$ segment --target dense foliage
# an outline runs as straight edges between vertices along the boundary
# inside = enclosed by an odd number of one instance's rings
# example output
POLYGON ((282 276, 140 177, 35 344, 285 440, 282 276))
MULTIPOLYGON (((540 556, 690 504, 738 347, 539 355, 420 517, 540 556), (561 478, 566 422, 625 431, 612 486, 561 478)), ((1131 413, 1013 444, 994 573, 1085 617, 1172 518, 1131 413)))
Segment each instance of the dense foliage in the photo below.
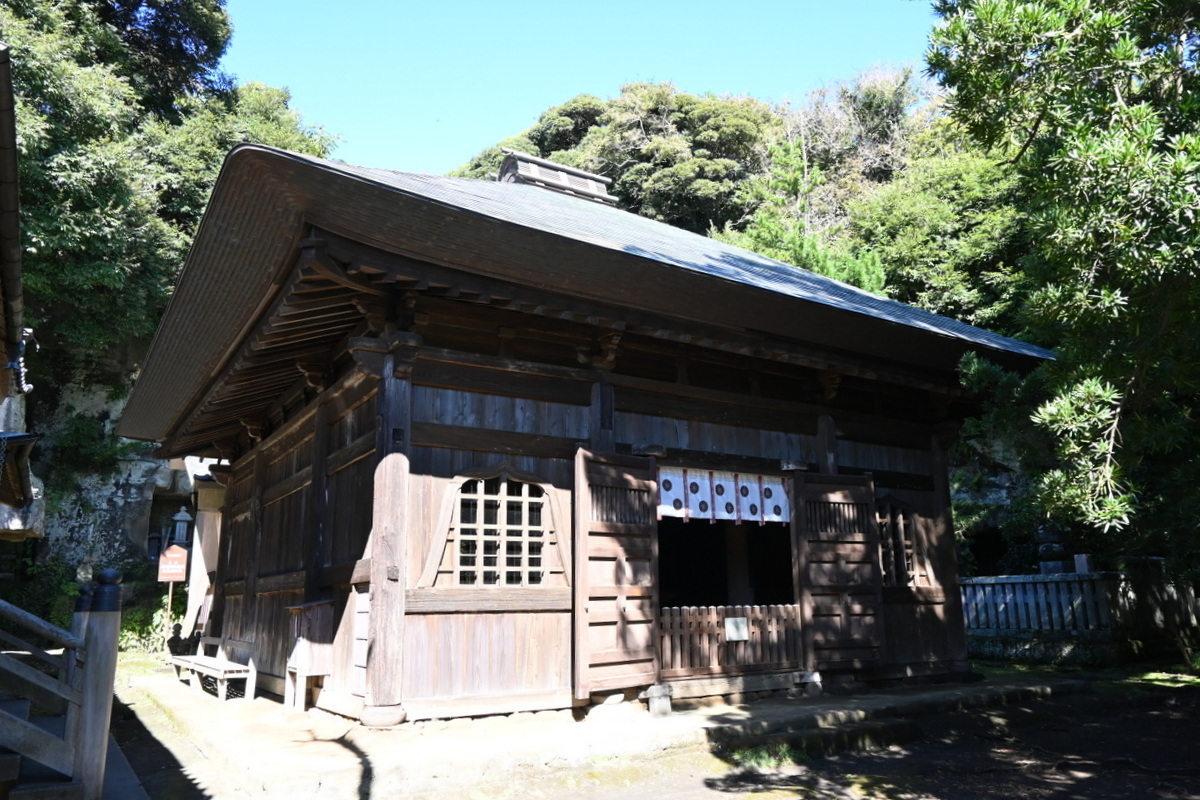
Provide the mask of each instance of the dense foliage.
POLYGON ((334 142, 323 130, 306 125, 288 106, 287 92, 257 84, 236 87, 217 67, 232 30, 221 0, 14 0, 0 4, 0 35, 11 48, 18 134, 26 321, 34 330, 41 348, 28 359, 38 389, 30 396, 29 427, 42 435, 34 470, 45 479, 50 529, 70 507, 89 514, 93 506, 80 491, 81 479, 103 480, 117 472, 121 460, 140 447, 113 437, 114 415, 109 404, 128 388, 140 357, 155 330, 226 153, 239 142, 266 143, 316 155, 326 155, 334 142))
POLYGON ((60 386, 76 383, 125 384, 138 352, 152 334, 226 151, 240 141, 261 141, 317 154, 326 153, 332 141, 321 130, 306 127, 288 107, 286 92, 255 85, 233 89, 216 68, 231 30, 221 0, 188 2, 75 0, 68 2, 28 0, 0 5, 0 29, 14 56, 23 227, 25 235, 24 271, 28 319, 42 341, 42 364, 36 366, 40 381, 60 386))
MULTIPOLYGON (((819 91, 800 107, 774 107, 751 98, 687 94, 669 84, 631 84, 609 100, 583 94, 545 112, 529 129, 479 154, 455 174, 481 178, 496 170, 507 146, 609 176, 622 208, 723 239, 949 316, 1057 348, 1058 360, 1022 379, 973 358, 963 365, 964 378, 994 405, 965 430, 984 469, 1021 467, 1032 501, 1009 518, 1026 532, 1049 522, 1089 538, 1089 549, 1189 553, 1200 547, 1192 522, 1200 516, 1197 403, 1200 386, 1200 282, 1196 281, 1200 201, 1200 33, 1193 3, 1176 0, 936 0, 942 18, 929 55, 930 70, 947 92, 941 96, 907 71, 877 71, 819 91)), ((48 388, 99 384, 119 393, 156 324, 225 153, 237 142, 256 141, 323 156, 333 141, 289 110, 287 92, 256 84, 238 87, 217 68, 232 31, 222 0, 11 0, 0 5, 0 29, 15 55, 28 314, 44 345, 35 373, 48 388)), ((65 442, 78 438, 80 459, 110 458, 103 419, 60 413, 65 442)))
POLYGON ((1196 281, 1200 234, 1195 217, 1200 204, 1200 31, 1194 3, 1172 0, 943 0, 936 7, 945 20, 935 33, 929 60, 931 69, 951 91, 952 114, 981 143, 1007 155, 1027 184, 1032 252, 1026 272, 1035 289, 1030 303, 1040 332, 1057 346, 1058 360, 1044 370, 1049 395, 1036 412, 1036 421, 1054 437, 1058 463, 1042 480, 1042 500, 1051 511, 1099 530, 1122 531, 1113 546, 1190 553, 1197 545, 1200 428, 1195 414, 1200 378, 1200 282, 1196 281))

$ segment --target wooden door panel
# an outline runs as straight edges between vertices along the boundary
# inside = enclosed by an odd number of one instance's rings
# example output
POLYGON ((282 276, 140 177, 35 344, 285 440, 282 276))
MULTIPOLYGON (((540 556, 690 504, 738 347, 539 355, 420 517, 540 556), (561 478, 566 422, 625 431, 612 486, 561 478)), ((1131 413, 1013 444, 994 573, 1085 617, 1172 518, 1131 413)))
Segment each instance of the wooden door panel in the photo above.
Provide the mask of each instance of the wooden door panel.
POLYGON ((872 667, 881 663, 884 640, 882 620, 882 577, 879 558, 879 536, 874 507, 874 489, 870 480, 845 476, 801 475, 796 481, 793 526, 797 556, 797 573, 805 647, 805 665, 809 670, 872 667))
POLYGON ((650 459, 611 454, 597 455, 581 449, 576 458, 575 593, 575 697, 584 700, 593 692, 647 685, 656 682, 658 669, 654 635, 657 613, 656 588, 657 552, 656 488, 650 459))

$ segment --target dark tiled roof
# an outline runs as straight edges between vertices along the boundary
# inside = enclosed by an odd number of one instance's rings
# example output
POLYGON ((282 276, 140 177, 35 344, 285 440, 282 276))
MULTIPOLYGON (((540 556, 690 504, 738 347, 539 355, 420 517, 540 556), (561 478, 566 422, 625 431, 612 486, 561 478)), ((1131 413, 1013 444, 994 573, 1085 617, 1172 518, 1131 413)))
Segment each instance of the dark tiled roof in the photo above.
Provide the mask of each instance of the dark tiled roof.
POLYGON ((354 175, 404 193, 516 225, 613 250, 636 254, 673 267, 754 287, 966 341, 976 345, 1042 359, 1053 358, 1048 350, 870 293, 835 280, 692 232, 621 210, 524 185, 400 172, 308 159, 337 171, 354 175))
POLYGON ((696 234, 594 202, 528 185, 431 176, 352 166, 255 145, 241 145, 230 153, 118 430, 119 435, 164 442, 197 410, 207 393, 218 390, 227 367, 297 263, 296 243, 311 229, 324 230, 414 259, 584 301, 757 337, 865 361, 868 369, 912 369, 937 381, 952 381, 957 360, 968 350, 982 350, 999 363, 1023 370, 1053 354, 1040 348, 870 294, 850 286, 696 234))

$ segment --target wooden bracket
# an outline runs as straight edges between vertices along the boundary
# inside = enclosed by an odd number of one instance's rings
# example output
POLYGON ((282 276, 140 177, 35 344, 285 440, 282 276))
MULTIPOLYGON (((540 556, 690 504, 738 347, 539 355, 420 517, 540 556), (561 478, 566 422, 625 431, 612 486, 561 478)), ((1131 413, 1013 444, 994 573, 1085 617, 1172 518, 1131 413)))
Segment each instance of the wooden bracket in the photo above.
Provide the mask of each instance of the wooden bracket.
POLYGON ((407 370, 411 371, 412 365, 415 361, 417 351, 423 340, 419 334, 411 333, 393 333, 379 337, 355 337, 349 340, 347 350, 354 360, 357 367, 369 376, 378 379, 383 377, 385 355, 391 353, 396 355, 396 370, 399 371, 401 362, 408 364, 407 370))
POLYGON ((358 296, 351 301, 357 310, 363 315, 371 334, 378 335, 385 333, 388 326, 388 313, 386 305, 380 302, 377 298, 358 296))
POLYGON ((239 420, 241 424, 246 431, 250 439, 256 444, 262 440, 263 436, 263 425, 261 421, 244 418, 239 420))
POLYGON ((582 345, 577 348, 577 358, 581 364, 589 365, 594 368, 606 371, 610 371, 615 364, 618 346, 622 335, 619 331, 602 336, 599 340, 582 345))
POLYGON ((303 239, 299 244, 301 249, 300 266, 313 271, 321 277, 339 285, 370 295, 381 297, 388 297, 392 294, 389 289, 378 287, 365 280, 359 279, 347 273, 345 266, 328 254, 326 250, 327 244, 325 240, 317 238, 303 239))
POLYGON ((823 370, 818 375, 818 379, 821 390, 821 396, 824 401, 828 402, 832 401, 836 398, 842 378, 841 374, 827 370, 823 370))
POLYGON ((321 363, 297 363, 296 366, 299 372, 304 375, 306 383, 310 388, 320 392, 327 388, 328 382, 326 366, 321 363))

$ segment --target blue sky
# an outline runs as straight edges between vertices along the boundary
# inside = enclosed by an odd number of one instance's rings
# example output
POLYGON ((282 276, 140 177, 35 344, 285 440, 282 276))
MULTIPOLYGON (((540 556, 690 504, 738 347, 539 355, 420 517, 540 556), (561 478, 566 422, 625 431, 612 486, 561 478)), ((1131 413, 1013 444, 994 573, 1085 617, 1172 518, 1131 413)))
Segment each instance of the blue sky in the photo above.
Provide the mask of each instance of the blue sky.
POLYGON ((522 0, 502 4, 461 0, 226 0, 235 33, 223 66, 241 82, 257 81, 290 89, 294 109, 342 138, 334 157, 352 164, 441 174, 467 161, 475 153, 532 125, 543 111, 583 92, 612 98, 625 83, 670 81, 687 93, 745 94, 770 102, 801 104, 812 90, 878 66, 922 66, 926 40, 935 20, 926 0, 744 0, 739 4, 706 0, 605 0, 596 4, 522 0))

